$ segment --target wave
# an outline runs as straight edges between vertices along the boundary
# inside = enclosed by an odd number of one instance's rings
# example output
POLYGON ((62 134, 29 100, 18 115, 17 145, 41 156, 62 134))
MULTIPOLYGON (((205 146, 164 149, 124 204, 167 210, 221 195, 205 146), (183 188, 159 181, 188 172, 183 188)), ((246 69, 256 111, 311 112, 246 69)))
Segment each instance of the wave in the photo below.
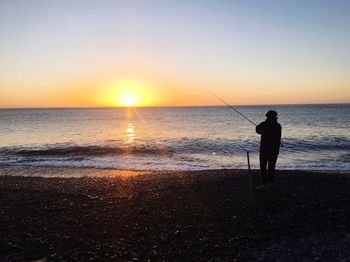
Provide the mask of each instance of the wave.
MULTIPOLYGON (((123 145, 119 140, 112 143, 93 145, 81 145, 63 144, 47 145, 39 147, 14 147, 0 148, 0 166, 35 166, 58 167, 76 167, 109 168, 127 170, 198 170, 205 169, 238 168, 246 168, 246 151, 252 152, 251 157, 252 168, 258 168, 258 155, 259 141, 233 140, 228 139, 182 138, 180 139, 171 139, 160 141, 147 141, 147 143, 135 145, 123 145)), ((288 139, 283 140, 283 145, 279 159, 279 168, 298 169, 350 170, 348 149, 350 144, 350 140, 345 138, 338 139, 326 139, 319 141, 288 139)))
POLYGON ((329 151, 350 150, 350 139, 346 137, 318 137, 320 138, 300 139, 284 139, 282 148, 289 152, 308 152, 315 151, 313 152, 325 151, 329 151))
MULTIPOLYGON (((181 155, 185 154, 190 155, 196 154, 209 155, 215 154, 225 156, 230 156, 247 151, 256 152, 259 150, 259 140, 229 139, 224 139, 218 138, 214 139, 202 138, 182 138, 178 139, 171 139, 159 141, 148 141, 141 144, 126 145, 119 142, 115 143, 92 145, 74 145, 70 144, 54 145, 49 145, 38 147, 14 147, 0 148, 0 154, 1 158, 15 156, 13 157, 36 158, 44 157, 47 158, 53 157, 58 158, 74 158, 99 157, 125 155, 156 156, 170 158, 176 155, 181 155)), ((336 137, 332 138, 322 138, 306 140, 290 138, 283 139, 282 144, 281 151, 285 153, 301 153, 337 151, 347 151, 350 147, 350 139, 343 137, 336 137)))
POLYGON ((93 157, 115 155, 158 155, 170 157, 172 153, 170 149, 162 146, 155 147, 143 146, 126 146, 122 147, 108 146, 90 145, 88 146, 67 146, 59 147, 37 148, 28 148, 22 149, 14 148, 10 148, 0 151, 0 154, 5 155, 9 155, 27 157, 71 157, 75 158, 82 157, 93 157))

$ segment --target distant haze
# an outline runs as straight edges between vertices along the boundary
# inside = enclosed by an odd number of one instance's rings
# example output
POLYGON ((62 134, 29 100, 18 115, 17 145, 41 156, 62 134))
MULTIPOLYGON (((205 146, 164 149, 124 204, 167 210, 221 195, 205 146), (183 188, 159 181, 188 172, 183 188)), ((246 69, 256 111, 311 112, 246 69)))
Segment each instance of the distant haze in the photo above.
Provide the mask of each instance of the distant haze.
POLYGON ((247 105, 262 104, 339 103, 350 103, 350 1, 340 0, 329 1, 317 0, 269 1, 253 0, 235 1, 183 0, 95 1, 83 0, 37 1, 33 0, 17 1, 4 0, 0 2, 0 107, 51 107, 150 106, 217 105, 221 103, 209 93, 213 92, 233 104, 247 105))

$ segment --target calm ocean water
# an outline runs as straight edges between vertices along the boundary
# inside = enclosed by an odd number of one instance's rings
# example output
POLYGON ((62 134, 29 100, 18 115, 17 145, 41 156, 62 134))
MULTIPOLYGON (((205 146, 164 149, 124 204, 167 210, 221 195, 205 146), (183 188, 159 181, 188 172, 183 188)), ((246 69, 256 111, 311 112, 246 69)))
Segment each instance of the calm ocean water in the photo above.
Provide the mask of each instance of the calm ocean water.
MULTIPOLYGON (((233 168, 247 168, 246 151, 250 151, 252 167, 258 169, 258 150, 260 137, 255 132, 254 126, 227 107, 180 107, 176 108, 145 108, 125 109, 121 108, 99 109, 6 109, 0 110, 0 165, 67 167, 82 167, 111 168, 127 170, 191 170, 233 168)), ((277 165, 278 169, 350 170, 350 104, 342 105, 253 106, 241 106, 236 108, 257 123, 264 121, 266 110, 273 109, 279 112, 279 121, 282 126, 282 141, 283 145, 277 165)))

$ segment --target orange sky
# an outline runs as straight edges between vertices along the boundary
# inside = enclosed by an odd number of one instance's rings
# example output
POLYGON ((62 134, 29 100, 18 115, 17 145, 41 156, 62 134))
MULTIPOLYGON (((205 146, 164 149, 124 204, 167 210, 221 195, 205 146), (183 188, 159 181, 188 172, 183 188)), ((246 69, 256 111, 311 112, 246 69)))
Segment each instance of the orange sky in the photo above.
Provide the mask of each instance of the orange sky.
POLYGON ((295 79, 283 80, 266 78, 259 80, 258 84, 248 79, 216 80, 211 79, 206 81, 193 77, 186 82, 186 75, 173 75, 162 72, 164 74, 144 73, 132 74, 128 72, 119 74, 113 74, 98 76, 91 76, 84 79, 42 80, 35 80, 22 82, 18 81, 1 88, 0 107, 94 107, 127 106, 123 101, 123 97, 130 95, 135 96, 137 101, 135 106, 174 106, 221 105, 221 103, 209 93, 212 92, 233 104, 241 105, 264 104, 325 103, 349 102, 349 90, 346 84, 340 81, 322 78, 319 82, 312 79, 295 79), (328 87, 337 84, 337 92, 328 87))

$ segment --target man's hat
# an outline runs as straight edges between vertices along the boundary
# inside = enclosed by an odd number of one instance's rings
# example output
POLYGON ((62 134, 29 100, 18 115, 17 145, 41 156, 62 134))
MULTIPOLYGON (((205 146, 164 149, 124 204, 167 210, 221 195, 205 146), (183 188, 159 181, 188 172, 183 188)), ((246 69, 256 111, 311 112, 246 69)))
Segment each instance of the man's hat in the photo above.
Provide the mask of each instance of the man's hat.
POLYGON ((272 119, 277 119, 277 112, 273 110, 269 110, 266 114, 266 117, 272 119))

